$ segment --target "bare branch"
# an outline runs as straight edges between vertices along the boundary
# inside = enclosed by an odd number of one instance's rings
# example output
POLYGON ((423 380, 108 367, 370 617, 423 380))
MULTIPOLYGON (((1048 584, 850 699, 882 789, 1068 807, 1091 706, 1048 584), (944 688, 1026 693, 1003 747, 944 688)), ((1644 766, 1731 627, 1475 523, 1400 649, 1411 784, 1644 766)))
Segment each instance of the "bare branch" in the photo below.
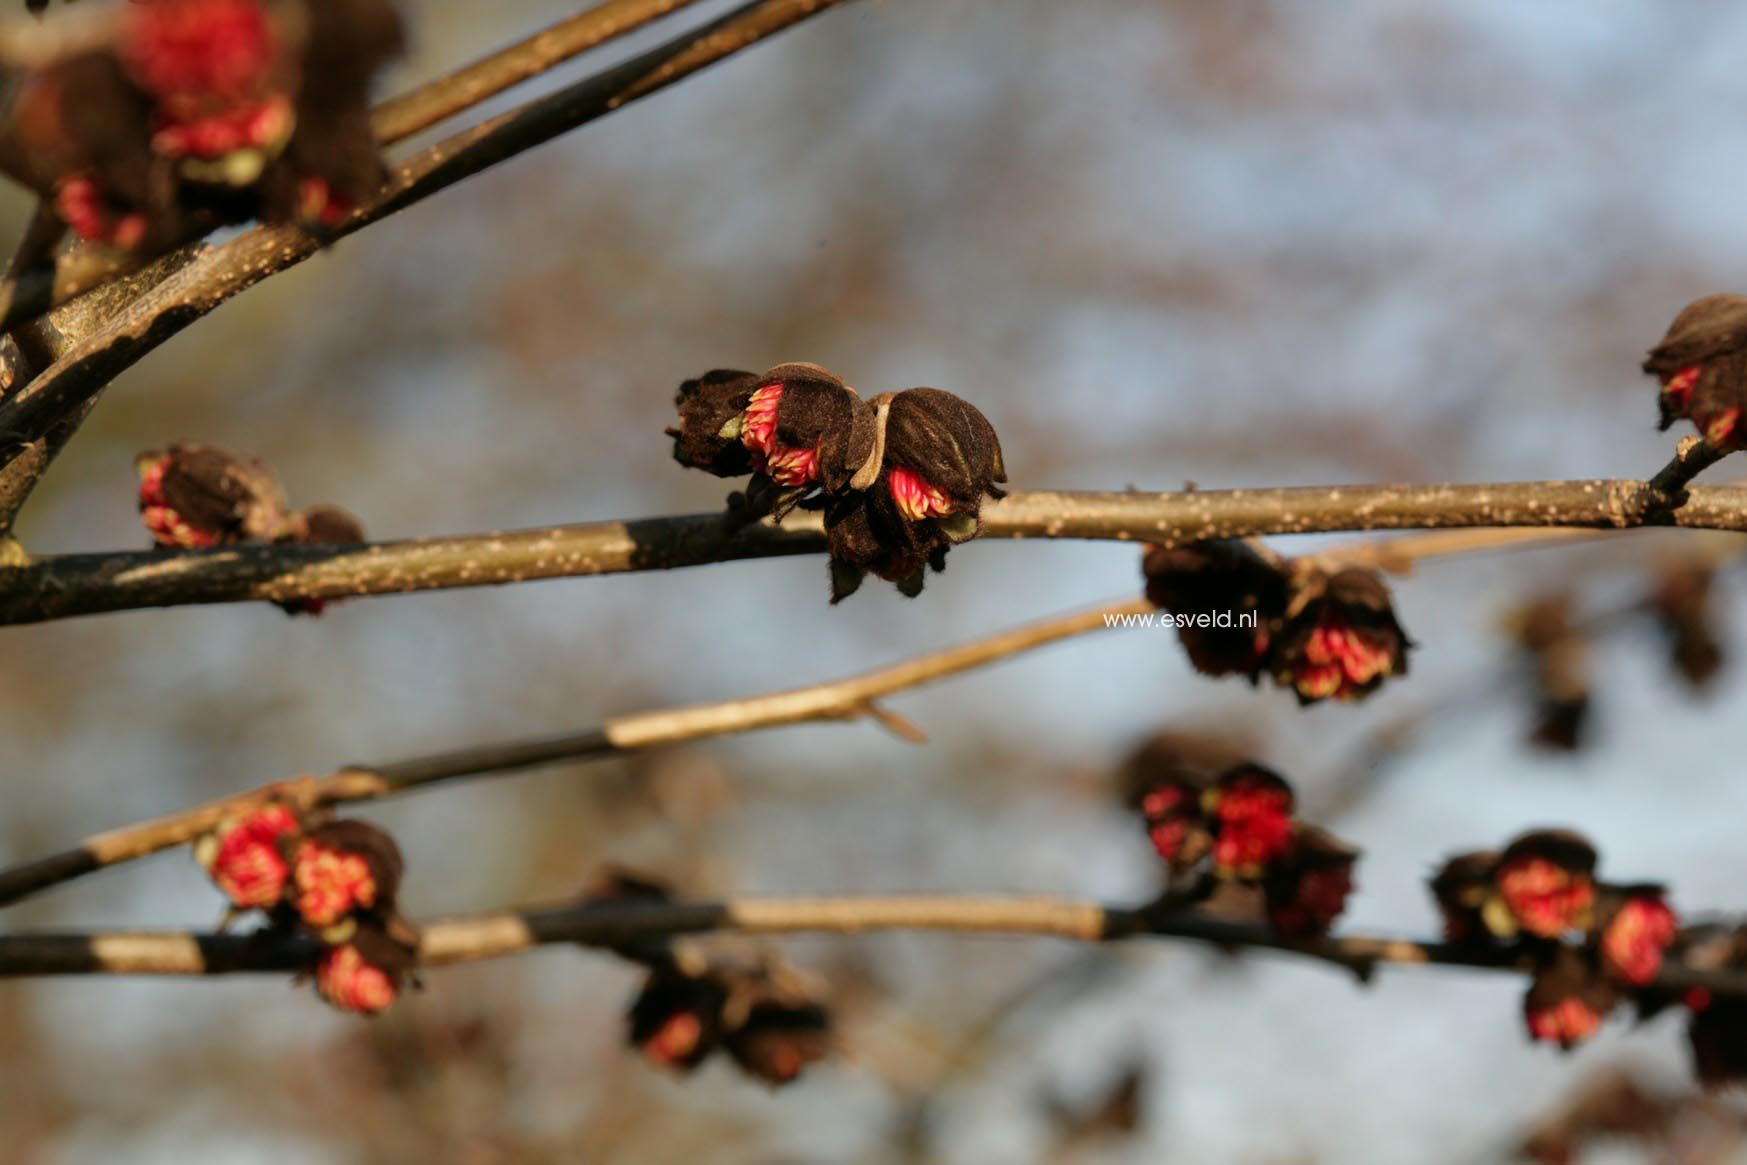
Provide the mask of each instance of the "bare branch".
POLYGON ((805 722, 875 717, 876 700, 1059 641, 1105 628, 1114 617, 1152 610, 1144 600, 1126 600, 1015 628, 836 681, 723 702, 631 714, 610 719, 598 728, 554 738, 476 747, 376 766, 354 765, 322 778, 307 777, 281 782, 199 805, 167 817, 94 835, 74 848, 0 871, 0 907, 87 873, 189 842, 214 828, 226 816, 278 797, 311 807, 380 798, 421 786, 471 776, 510 772, 554 762, 598 759, 644 749, 805 722))
MULTIPOLYGON (((253 546, 177 552, 141 551, 44 557, 0 574, 0 626, 120 610, 256 600, 338 599, 702 565, 743 559, 818 553, 826 547, 818 515, 795 512, 779 527, 766 522, 733 530, 718 513, 591 523, 532 530, 375 543, 352 547, 253 546)), ((1643 480, 1600 480, 1448 485, 1370 485, 1150 493, 1018 491, 985 507, 981 539, 1064 538, 1180 544, 1209 539, 1320 532, 1507 527, 1617 530, 1656 525, 1747 531, 1747 488, 1697 486, 1677 511, 1656 505, 1657 493, 1643 480)), ((1403 549, 1395 556, 1433 557, 1403 549)))
MULTIPOLYGON (((928 896, 745 899, 696 902, 608 902, 434 921, 420 927, 419 965, 433 967, 518 955, 550 943, 618 947, 654 937, 709 933, 773 936, 807 933, 852 934, 894 930, 1100 942, 1145 937, 1188 939, 1230 950, 1269 950, 1332 963, 1366 977, 1381 965, 1436 966, 1521 973, 1520 956, 1508 950, 1404 938, 1353 936, 1300 941, 1284 939, 1262 925, 1212 919, 1177 911, 1114 907, 1068 897, 928 896)), ((310 938, 293 934, 228 935, 135 931, 98 934, 27 934, 0 936, 0 977, 101 974, 198 976, 244 972, 290 972, 308 968, 317 949, 310 938)), ((1747 996, 1747 974, 1711 965, 1707 949, 1700 946, 1685 963, 1666 963, 1649 989, 1676 993, 1702 987, 1714 995, 1747 996)))

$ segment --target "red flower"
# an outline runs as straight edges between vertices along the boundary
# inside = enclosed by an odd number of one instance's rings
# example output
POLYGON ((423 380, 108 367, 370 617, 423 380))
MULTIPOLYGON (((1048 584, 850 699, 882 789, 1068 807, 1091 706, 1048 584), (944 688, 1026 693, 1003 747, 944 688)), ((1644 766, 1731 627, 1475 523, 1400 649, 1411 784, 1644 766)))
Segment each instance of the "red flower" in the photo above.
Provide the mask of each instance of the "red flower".
POLYGON ((287 853, 289 843, 302 832, 302 825, 293 810, 276 802, 222 821, 211 835, 196 845, 196 856, 218 886, 238 909, 265 909, 282 900, 291 869, 287 853))
POLYGON ((371 911, 392 912, 403 865, 398 849, 387 834, 361 821, 336 821, 309 831, 294 855, 292 901, 303 923, 318 929, 330 927, 357 911, 371 911))
POLYGON ((416 965, 417 935, 401 923, 393 921, 385 927, 375 924, 359 925, 345 942, 325 948, 317 960, 314 978, 318 994, 331 1005, 341 1010, 366 1015, 377 1015, 395 1001, 416 965))
POLYGON ((1294 615, 1271 645, 1272 672, 1276 682, 1292 687, 1303 704, 1325 699, 1354 700, 1369 694, 1388 677, 1407 673, 1406 650, 1410 645, 1393 612, 1389 590, 1376 571, 1351 567, 1326 576, 1321 571, 1302 567, 1295 574, 1294 615))
POLYGON ((1284 854, 1291 845, 1294 831, 1292 791, 1281 778, 1266 770, 1254 765, 1243 766, 1221 778, 1214 796, 1212 811, 1215 823, 1213 858, 1218 873, 1249 879, 1259 877, 1267 866, 1284 854))
POLYGON ((1557 938, 1571 930, 1589 928, 1596 896, 1593 874, 1596 862, 1595 850, 1582 837, 1565 831, 1543 830, 1521 835, 1505 850, 1494 877, 1499 898, 1518 928, 1540 938, 1557 938))
POLYGON ((1586 875, 1575 874, 1546 859, 1535 857, 1520 857, 1501 864, 1497 876, 1498 891, 1506 906, 1524 931, 1543 938, 1555 938, 1579 926, 1582 916, 1594 902, 1594 885, 1586 875))
POLYGON ((1661 887, 1648 887, 1628 892, 1624 899, 1611 909, 1611 915, 1600 931, 1600 949, 1606 966, 1624 981, 1635 986, 1644 986, 1653 981, 1661 967, 1665 953, 1678 935, 1678 918, 1665 901, 1661 887))
POLYGON ((343 944, 325 949, 317 963, 316 984, 321 997, 340 1010, 370 1015, 383 1011, 395 1001, 399 992, 399 983, 388 970, 367 961, 357 947, 351 944, 343 944))
POLYGON ((288 518, 284 494, 274 474, 259 462, 214 445, 178 442, 166 451, 141 454, 135 461, 140 477, 138 500, 142 521, 161 547, 198 548, 277 539, 286 529, 288 518))
POLYGON ((744 1020, 725 1035, 725 1047, 738 1065, 749 1074, 775 1086, 792 1083, 809 1064, 824 1058, 830 1050, 830 1017, 823 1007, 810 1001, 793 1001, 772 996, 753 1003, 744 1020))

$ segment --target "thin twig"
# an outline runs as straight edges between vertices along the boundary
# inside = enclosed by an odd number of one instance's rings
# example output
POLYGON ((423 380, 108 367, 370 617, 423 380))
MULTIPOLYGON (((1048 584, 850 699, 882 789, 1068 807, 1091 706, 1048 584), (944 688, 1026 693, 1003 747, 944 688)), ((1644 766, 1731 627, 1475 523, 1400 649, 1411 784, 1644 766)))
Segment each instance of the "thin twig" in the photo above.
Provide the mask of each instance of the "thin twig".
MULTIPOLYGON (((1117 907, 1072 898, 932 895, 770 899, 662 903, 610 902, 434 921, 420 927, 419 965, 434 967, 512 956, 554 943, 616 948, 648 938, 717 932, 767 936, 807 933, 856 934, 894 930, 1100 942, 1142 937, 1188 939, 1230 950, 1270 950, 1328 962, 1367 977, 1381 965, 1438 966, 1522 973, 1521 955, 1508 950, 1405 938, 1346 936, 1314 940, 1286 940, 1262 925, 1206 918, 1192 914, 1117 907)), ((25 934, 0 936, 0 977, 98 974, 196 976, 244 972, 287 972, 308 968, 316 949, 307 936, 261 932, 239 935, 130 931, 93 934, 25 934)), ((1706 959, 1664 965, 1650 989, 1675 993, 1703 987, 1714 995, 1747 996, 1747 973, 1709 965, 1706 959)))
POLYGON ((94 835, 73 848, 0 871, 0 907, 97 870, 189 842, 213 828, 224 817, 276 797, 312 807, 380 798, 426 785, 466 777, 504 773, 556 762, 600 759, 639 750, 811 721, 847 720, 876 715, 876 700, 1072 637, 1103 629, 1122 616, 1153 610, 1144 600, 1126 600, 1011 629, 844 679, 735 700, 618 716, 593 729, 557 737, 469 748, 389 764, 349 766, 330 775, 279 782, 189 808, 174 815, 94 835))
MULTIPOLYGON (((818 553, 826 547, 818 514, 794 513, 780 527, 762 522, 732 530, 720 514, 701 514, 345 546, 252 546, 175 552, 143 551, 49 556, 0 574, 0 624, 27 623, 110 611, 210 603, 348 598, 702 565, 743 559, 818 553)), ((1496 527, 1575 527, 1605 531, 1656 525, 1747 531, 1747 487, 1694 487, 1685 506, 1673 511, 1657 508, 1648 482, 1616 479, 1457 485, 1370 485, 1149 493, 1019 491, 985 508, 981 539, 1068 538, 1179 544, 1208 539, 1321 532, 1496 527)))

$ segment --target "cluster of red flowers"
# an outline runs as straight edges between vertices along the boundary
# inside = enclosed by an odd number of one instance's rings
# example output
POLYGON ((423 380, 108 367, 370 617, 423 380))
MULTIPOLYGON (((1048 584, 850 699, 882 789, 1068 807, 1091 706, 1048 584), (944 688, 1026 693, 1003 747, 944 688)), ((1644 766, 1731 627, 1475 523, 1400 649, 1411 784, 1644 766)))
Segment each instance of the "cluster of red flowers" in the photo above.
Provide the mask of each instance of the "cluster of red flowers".
POLYGON ((1143 563, 1149 601, 1175 616, 1178 636, 1196 669, 1211 676, 1241 675, 1255 682, 1264 675, 1295 692, 1302 703, 1363 698, 1389 678, 1407 674, 1406 652, 1412 645, 1395 617, 1388 588, 1377 571, 1353 567, 1330 572, 1311 562, 1279 559, 1245 541, 1210 541, 1182 547, 1150 547, 1143 563))
POLYGON ((1341 912, 1351 891, 1358 851, 1321 829, 1294 818, 1295 797, 1287 781, 1261 766, 1245 763, 1206 781, 1182 771, 1159 780, 1141 797, 1140 806, 1152 844, 1170 868, 1174 884, 1182 880, 1210 894, 1223 882, 1259 890, 1259 911, 1283 937, 1304 938, 1325 935, 1341 912))
POLYGON ((982 501, 1004 495, 998 484, 1006 480, 998 437, 981 411, 955 395, 934 388, 915 388, 864 400, 837 376, 816 365, 792 362, 760 374, 720 369, 683 383, 677 397, 680 425, 669 429, 677 462, 724 477, 753 476, 742 503, 752 517, 768 513, 778 521, 796 506, 823 510, 831 557, 833 603, 855 592, 870 571, 912 597, 922 591, 925 569, 943 570, 947 551, 978 533, 982 501))
MULTIPOLYGON (((807 1066, 826 1057, 831 1048, 831 1017, 810 981, 770 951, 743 957, 663 941, 622 948, 619 954, 646 965, 650 972, 627 1014, 627 1041, 652 1064, 688 1074, 720 1049, 748 1075, 777 1087, 794 1081, 807 1066)), ((586 902, 671 901, 670 889, 660 881, 611 868, 598 875, 586 902)))
POLYGON ((395 910, 404 862, 391 836, 359 820, 315 820, 282 802, 274 801, 227 817, 194 844, 196 858, 237 911, 263 910, 274 927, 298 929, 315 937, 323 946, 312 970, 320 997, 339 1009, 370 1015, 388 1008, 411 977, 416 961, 416 936, 395 910))
MULTIPOLYGON (((284 491, 273 472, 260 462, 210 444, 176 444, 163 451, 143 453, 135 460, 139 476, 138 501, 141 520, 159 547, 186 549, 269 542, 315 545, 345 545, 364 541, 364 531, 356 518, 340 507, 323 504, 300 510, 290 510, 284 491)), ((287 613, 319 615, 326 605, 325 600, 301 600, 280 604, 287 613)))
POLYGON ((1452 857, 1429 882, 1444 917, 1446 937, 1455 944, 1516 947, 1534 966, 1534 978, 1525 1000, 1525 1021, 1532 1037, 1568 1048, 1592 1035, 1609 1012, 1631 992, 1651 986, 1679 935, 1679 923, 1662 886, 1651 884, 1608 884, 1595 879, 1596 851, 1583 837, 1566 831, 1540 830, 1519 836, 1502 851, 1478 851, 1452 857))
POLYGON ((374 74, 401 49, 401 25, 390 0, 133 0, 120 13, 113 45, 76 54, 23 78, 0 142, 0 168, 52 201, 63 222, 85 241, 153 253, 182 239, 190 213, 204 213, 224 222, 260 217, 270 221, 332 226, 380 185, 384 170, 369 118, 368 94, 374 74))

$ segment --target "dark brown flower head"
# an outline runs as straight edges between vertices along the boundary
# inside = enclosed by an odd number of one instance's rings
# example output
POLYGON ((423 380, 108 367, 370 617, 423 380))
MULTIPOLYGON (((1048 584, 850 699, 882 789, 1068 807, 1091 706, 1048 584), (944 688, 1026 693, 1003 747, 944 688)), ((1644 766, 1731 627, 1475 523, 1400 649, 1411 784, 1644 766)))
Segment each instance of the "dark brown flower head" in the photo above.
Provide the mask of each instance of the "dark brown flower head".
MULTIPOLYGON (((1595 849, 1577 833, 1558 830, 1540 830, 1521 835, 1506 848, 1494 873, 1497 896, 1517 930, 1542 939, 1556 939, 1571 931, 1590 928, 1595 902, 1594 871, 1597 859, 1595 849)), ((1495 934, 1508 938, 1504 921, 1489 913, 1487 919, 1495 934)))
POLYGON ((1318 827, 1301 826, 1289 851, 1270 869, 1263 882, 1267 914, 1273 929, 1284 937, 1299 939, 1325 936, 1344 909, 1354 885, 1353 874, 1360 851, 1318 827))
POLYGON ((140 475, 139 504, 142 521, 160 547, 197 548, 276 539, 289 521, 284 494, 272 472, 255 459, 247 459, 214 445, 178 444, 163 452, 145 453, 135 460, 140 475))
POLYGON ((749 1074, 772 1085, 785 1085, 796 1079, 807 1066, 826 1057, 831 1047, 831 1028, 829 1012, 821 1005, 809 1000, 790 1000, 771 995, 752 1003, 739 1023, 726 1033, 724 1045, 737 1064, 749 1074))
POLYGON ((417 936, 397 921, 366 920, 352 927, 346 940, 326 947, 317 960, 314 977, 319 996, 337 1009, 373 1017, 391 1005, 414 975, 417 962, 417 936))
POLYGON ((1478 851, 1457 855, 1449 859, 1428 882, 1442 915, 1445 938, 1452 942, 1465 942, 1489 939, 1492 933, 1485 917, 1487 903, 1494 895, 1495 872, 1501 856, 1495 851, 1478 851))
POLYGON ((1243 675, 1254 681, 1264 665, 1268 650, 1286 612, 1288 593, 1286 575, 1279 564, 1263 556, 1246 541, 1224 540, 1198 543, 1182 547, 1150 547, 1143 561, 1147 600, 1176 617, 1177 636, 1197 671, 1210 676, 1243 675))
POLYGON ((393 915, 404 864, 399 848, 388 834, 369 823, 355 820, 333 821, 310 830, 296 848, 292 866, 291 902, 302 922, 318 930, 333 926, 355 914, 366 913, 385 917, 393 915))
POLYGON ((627 1015, 629 1044, 640 1051, 650 1063, 687 1073, 696 1067, 721 1043, 724 1030, 723 1012, 728 1000, 728 988, 713 975, 692 976, 670 966, 653 969, 627 1015))
POLYGON ((1594 959, 1583 949, 1559 946, 1544 954, 1524 1002, 1525 1022, 1532 1039, 1554 1043, 1567 1050, 1593 1035, 1618 1001, 1618 992, 1607 980, 1594 959))
POLYGON ((1711 601, 1715 571, 1710 564, 1694 556, 1671 559, 1662 565, 1650 597, 1652 610, 1669 647, 1673 669, 1694 689, 1705 688, 1723 665, 1722 639, 1716 626, 1714 605, 1711 601))
POLYGON ((1345 568, 1329 576, 1317 569, 1297 572, 1289 617, 1269 648, 1269 668, 1276 682, 1292 688, 1304 705, 1325 699, 1352 700, 1367 696, 1389 678, 1407 674, 1407 650, 1413 646, 1395 617, 1389 589, 1377 571, 1363 568, 1345 568))
POLYGON ((876 446, 876 423, 873 409, 839 378, 817 365, 791 362, 768 370, 752 393, 743 416, 739 437, 749 453, 754 469, 782 487, 797 489, 821 488, 830 493, 844 490, 855 476, 867 468, 876 446))
POLYGON ((826 506, 825 522, 831 556, 833 603, 856 591, 867 572, 893 583, 910 598, 922 591, 925 568, 942 571, 950 548, 977 535, 984 499, 1006 496, 998 484, 1007 480, 998 438, 982 412, 953 394, 933 388, 915 388, 874 398, 879 473, 864 490, 865 472, 849 483, 855 490, 838 492, 826 506))
POLYGON ((1256 764, 1243 764, 1225 773, 1202 799, 1212 818, 1215 838, 1212 853, 1215 872, 1224 877, 1256 882, 1290 850, 1294 836, 1294 796, 1289 784, 1277 774, 1256 764))
POLYGON ((1512 635, 1533 668, 1536 712, 1531 741, 1544 747, 1570 751, 1580 747, 1591 703, 1587 640, 1572 619, 1573 597, 1564 591, 1539 596, 1512 613, 1507 622, 1512 635))
POLYGON ((294 809, 278 802, 270 802, 251 810, 223 818, 212 832, 195 841, 194 856, 238 910, 268 909, 281 902, 290 879, 291 857, 304 826, 294 809))
POLYGON ((1654 883, 1619 886, 1602 884, 1598 889, 1595 911, 1595 939, 1604 969, 1621 982, 1636 987, 1646 986, 1654 980, 1662 965, 1666 953, 1679 936, 1678 917, 1667 903, 1665 888, 1654 883))
POLYGON ((1660 380, 1660 427, 1665 430, 1677 419, 1688 418, 1714 448, 1736 448, 1742 441, 1741 411, 1747 404, 1747 297, 1716 293, 1694 301, 1678 314, 1661 343, 1649 352, 1642 369, 1660 380))
POLYGON ((1148 794, 1162 784, 1184 781, 1204 790, 1218 776, 1253 755, 1254 750, 1235 737, 1190 730, 1168 729, 1157 733, 1140 744, 1123 763, 1116 779, 1122 803, 1139 812, 1148 794))
POLYGON ((740 438, 742 417, 761 378, 756 373, 718 368, 681 384, 675 400, 680 424, 665 431, 674 440, 673 457, 680 465, 704 470, 720 477, 737 477, 753 473, 752 453, 740 438))

